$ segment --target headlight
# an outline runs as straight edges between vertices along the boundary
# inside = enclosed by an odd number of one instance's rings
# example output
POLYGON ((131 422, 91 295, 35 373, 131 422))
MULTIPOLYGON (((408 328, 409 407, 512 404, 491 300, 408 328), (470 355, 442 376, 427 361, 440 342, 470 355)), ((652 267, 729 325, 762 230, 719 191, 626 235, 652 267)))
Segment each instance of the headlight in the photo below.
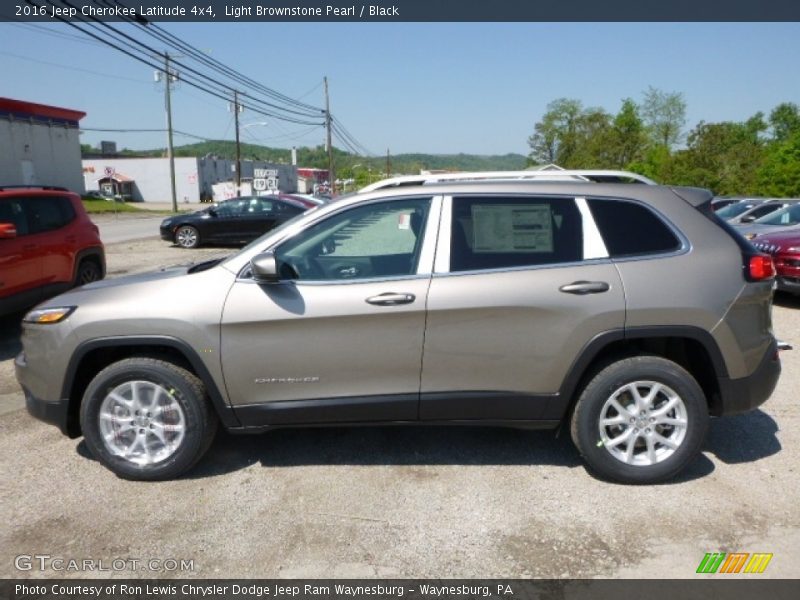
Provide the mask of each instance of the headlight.
POLYGON ((169 219, 169 218, 162 221, 161 226, 162 227, 166 228, 171 226, 172 222, 172 219, 169 219))
POLYGON ((755 233, 747 233, 745 236, 746 239, 751 240, 757 237, 757 234, 755 233))
POLYGON ((74 312, 77 307, 73 306, 50 308, 32 310, 23 317, 23 322, 27 323, 42 324, 54 324, 64 321, 68 316, 74 312))

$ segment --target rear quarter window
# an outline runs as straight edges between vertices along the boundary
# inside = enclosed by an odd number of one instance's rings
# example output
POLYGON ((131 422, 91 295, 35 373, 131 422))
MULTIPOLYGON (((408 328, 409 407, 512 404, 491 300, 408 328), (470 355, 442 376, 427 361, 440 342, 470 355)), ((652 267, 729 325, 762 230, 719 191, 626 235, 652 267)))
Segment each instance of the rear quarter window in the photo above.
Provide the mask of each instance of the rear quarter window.
POLYGON ((588 204, 611 258, 666 253, 678 250, 681 246, 681 242, 664 221, 646 206, 625 200, 589 199, 588 204))

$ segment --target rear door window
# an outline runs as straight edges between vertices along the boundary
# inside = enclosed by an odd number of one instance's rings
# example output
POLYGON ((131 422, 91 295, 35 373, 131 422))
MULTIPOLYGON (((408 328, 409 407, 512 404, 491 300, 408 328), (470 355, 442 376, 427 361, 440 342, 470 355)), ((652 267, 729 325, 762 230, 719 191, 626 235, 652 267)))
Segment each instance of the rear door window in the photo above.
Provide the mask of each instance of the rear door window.
POLYGON ((510 197, 453 197, 452 207, 450 254, 450 272, 496 269, 574 262, 583 260, 583 232, 581 215, 573 199, 508 196, 510 197))
POLYGON ((22 201, 28 220, 29 233, 41 233, 55 230, 65 226, 75 218, 74 208, 68 198, 53 196, 26 197, 22 201))

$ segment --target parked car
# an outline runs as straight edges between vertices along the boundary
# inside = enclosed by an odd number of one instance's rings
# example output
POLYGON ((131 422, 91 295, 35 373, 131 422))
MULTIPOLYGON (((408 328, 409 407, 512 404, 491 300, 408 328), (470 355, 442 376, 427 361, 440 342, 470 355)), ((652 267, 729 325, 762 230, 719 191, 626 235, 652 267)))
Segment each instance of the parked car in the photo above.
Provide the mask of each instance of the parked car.
POLYGON ((722 197, 715 197, 711 202, 711 206, 712 210, 717 211, 730 205, 738 202, 742 200, 742 198, 722 197))
POLYGON ((105 254, 97 226, 91 222, 78 195, 63 188, 23 186, 0 186, 0 315, 9 314, 29 307, 70 288, 104 278, 105 273, 105 254))
POLYGON ((788 200, 769 199, 749 209, 737 217, 732 218, 727 220, 732 224, 743 223, 741 224, 752 223, 759 219, 789 206, 796 201, 788 200))
POLYGON ((778 231, 797 228, 800 224, 800 202, 792 202, 784 208, 765 216, 750 223, 737 225, 739 232, 747 238, 751 240, 760 236, 778 231))
POLYGON ((765 199, 740 199, 742 200, 737 200, 721 208, 718 207, 714 209, 717 215, 721 218, 730 221, 748 212, 752 209, 764 203, 765 199))
POLYGON ((751 223, 757 220, 792 204, 796 200, 781 200, 774 198, 768 198, 755 201, 751 200, 743 200, 739 204, 734 204, 716 212, 717 214, 733 225, 751 223), (739 214, 733 214, 727 210, 739 206, 743 204, 742 209, 734 211, 739 214))
POLYGON ((254 239, 309 209, 313 205, 284 196, 270 196, 235 197, 196 212, 169 217, 163 220, 160 226, 161 238, 184 248, 194 248, 204 243, 243 244, 254 239))
POLYGON ((794 294, 800 294, 800 230, 796 230, 762 235, 752 244, 761 251, 772 255, 777 270, 777 289, 794 294))
POLYGON ((192 467, 208 449, 219 423, 231 432, 256 432, 279 427, 362 424, 445 424, 567 429, 588 466, 601 477, 628 483, 650 483, 673 478, 698 456, 712 415, 738 414, 758 407, 771 395, 780 374, 780 360, 770 318, 775 269, 770 256, 757 251, 712 212, 710 192, 689 188, 565 181, 505 182, 489 181, 399 187, 353 195, 308 212, 261 237, 229 258, 93 284, 53 299, 26 315, 16 370, 30 412, 74 437, 83 434, 88 449, 101 463, 123 478, 150 480, 177 477, 192 467))

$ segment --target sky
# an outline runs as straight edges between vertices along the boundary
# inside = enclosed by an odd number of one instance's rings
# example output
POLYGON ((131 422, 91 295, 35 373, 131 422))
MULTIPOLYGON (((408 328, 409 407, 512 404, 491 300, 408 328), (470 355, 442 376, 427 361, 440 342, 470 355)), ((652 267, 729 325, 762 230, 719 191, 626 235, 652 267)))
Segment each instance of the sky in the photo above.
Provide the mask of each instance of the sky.
MULTIPOLYGON (((312 105, 324 108, 323 77, 328 77, 332 115, 372 154, 427 153, 528 154, 527 138, 551 101, 564 96, 615 114, 626 97, 640 102, 648 86, 682 94, 687 104, 687 131, 701 121, 745 120, 758 111, 768 114, 779 102, 800 102, 800 23, 215 23, 160 23, 167 32, 268 87, 312 105)), ((84 111, 83 129, 165 129, 163 84, 154 83, 153 69, 62 24, 0 23, 0 59, 3 96, 84 111)), ((233 117, 224 101, 179 83, 172 95, 174 129, 204 138, 234 140, 233 117)), ((324 143, 324 127, 297 125, 242 112, 242 141, 277 147, 314 146, 324 143)), ((166 146, 166 133, 83 132, 80 142, 97 146, 100 140, 116 141, 119 148, 146 149, 166 146)), ((177 134, 175 145, 197 141, 177 134)), ((143 36, 161 52, 165 45, 143 36)))

